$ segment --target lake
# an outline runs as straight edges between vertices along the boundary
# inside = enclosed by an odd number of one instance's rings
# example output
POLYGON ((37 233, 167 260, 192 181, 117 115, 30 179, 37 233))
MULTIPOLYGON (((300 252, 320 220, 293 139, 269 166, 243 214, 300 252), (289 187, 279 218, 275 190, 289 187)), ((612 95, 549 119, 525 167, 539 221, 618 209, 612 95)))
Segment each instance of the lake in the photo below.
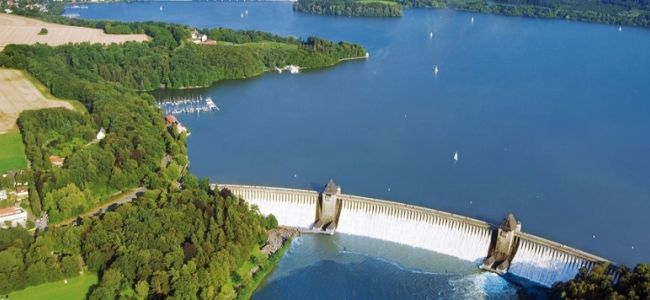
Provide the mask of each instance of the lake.
MULTIPOLYGON (((90 5, 88 9, 67 9, 86 18, 132 21, 154 20, 187 24, 201 28, 218 27, 259 30, 302 37, 311 35, 359 43, 367 48, 371 58, 295 75, 271 73, 252 79, 219 83, 209 88, 186 91, 161 91, 155 94, 161 99, 177 93, 211 96, 220 108, 218 112, 177 116, 193 131, 188 144, 192 172, 213 182, 250 184, 319 189, 332 177, 345 192, 403 202, 448 211, 497 223, 511 211, 522 221, 523 230, 627 265, 650 260, 650 137, 650 30, 598 24, 485 15, 447 10, 411 9, 401 18, 358 18, 315 16, 292 12, 290 2, 140 2, 136 3, 90 5), (456 151, 460 154, 457 163, 452 158, 456 151)), ((330 256, 314 255, 316 243, 333 250, 338 240, 350 237, 306 237, 297 239, 306 246, 294 246, 256 297, 279 298, 281 289, 298 279, 292 298, 305 298, 312 287, 330 298, 374 298, 372 287, 382 291, 402 290, 395 298, 428 297, 413 292, 425 286, 445 287, 425 294, 463 298, 470 294, 453 289, 453 279, 464 280, 496 297, 511 297, 513 287, 501 279, 456 267, 441 275, 440 265, 463 264, 434 254, 410 264, 385 250, 368 256, 335 250, 330 256), (329 290, 323 279, 331 280, 341 291, 329 290), (423 261, 447 261, 433 266, 423 261)), ((380 248, 391 248, 400 246, 383 243, 380 248)))

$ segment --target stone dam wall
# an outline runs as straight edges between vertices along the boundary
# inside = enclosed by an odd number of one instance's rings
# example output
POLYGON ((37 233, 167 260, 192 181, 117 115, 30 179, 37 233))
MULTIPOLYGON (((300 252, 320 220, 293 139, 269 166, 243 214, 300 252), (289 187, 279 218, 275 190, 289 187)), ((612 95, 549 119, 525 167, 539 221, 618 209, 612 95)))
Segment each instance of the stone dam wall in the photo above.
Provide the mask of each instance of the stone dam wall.
MULTIPOLYGON (((320 209, 321 194, 314 191, 271 187, 224 184, 216 186, 219 190, 226 188, 243 199, 251 206, 255 205, 263 215, 274 214, 280 225, 293 227, 309 232, 334 234, 335 232, 378 239, 424 249, 480 264, 493 253, 498 236, 502 230, 483 221, 432 209, 394 202, 345 194, 336 194, 338 212, 332 216, 323 216, 320 209), (321 224, 320 219, 335 220, 327 224, 321 224)), ((565 281, 573 278, 581 267, 592 268, 595 263, 607 260, 574 248, 516 230, 507 235, 512 238, 508 247, 512 249, 505 261, 505 268, 496 272, 503 274, 513 275, 547 287, 558 281, 565 281)), ((484 264, 483 269, 494 270, 484 264)), ((611 273, 617 281, 618 274, 611 273)))

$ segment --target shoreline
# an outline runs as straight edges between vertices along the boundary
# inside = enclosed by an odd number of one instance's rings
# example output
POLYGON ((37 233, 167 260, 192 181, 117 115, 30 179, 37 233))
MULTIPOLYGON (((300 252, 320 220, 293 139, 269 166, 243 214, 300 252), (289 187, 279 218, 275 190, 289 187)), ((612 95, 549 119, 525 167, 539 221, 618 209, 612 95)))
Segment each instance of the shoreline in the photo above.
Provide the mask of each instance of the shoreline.
POLYGON ((273 273, 279 262, 284 256, 289 249, 293 240, 301 234, 297 229, 289 227, 278 227, 268 231, 268 237, 267 242, 261 249, 262 253, 268 256, 266 260, 255 265, 249 270, 251 278, 251 282, 248 284, 240 286, 237 292, 237 299, 250 299, 257 289, 265 282, 269 275, 273 273))
MULTIPOLYGON (((402 1, 390 1, 399 6, 400 15, 393 15, 385 11, 378 15, 345 11, 340 14, 328 11, 329 7, 323 5, 327 0, 310 0, 312 6, 301 7, 303 0, 298 0, 293 6, 293 10, 300 13, 318 16, 325 16, 363 18, 402 18, 405 10, 416 9, 446 9, 455 11, 491 15, 511 17, 520 17, 537 19, 578 21, 587 23, 641 27, 642 28, 650 28, 650 11, 635 7, 629 8, 617 5, 616 10, 611 11, 599 4, 594 5, 586 8, 578 6, 566 7, 552 7, 538 6, 531 3, 490 5, 488 1, 480 2, 476 5, 465 5, 456 3, 452 1, 423 1, 419 4, 402 1)), ((371 7, 366 2, 355 0, 345 4, 345 8, 356 5, 363 7, 371 7)))

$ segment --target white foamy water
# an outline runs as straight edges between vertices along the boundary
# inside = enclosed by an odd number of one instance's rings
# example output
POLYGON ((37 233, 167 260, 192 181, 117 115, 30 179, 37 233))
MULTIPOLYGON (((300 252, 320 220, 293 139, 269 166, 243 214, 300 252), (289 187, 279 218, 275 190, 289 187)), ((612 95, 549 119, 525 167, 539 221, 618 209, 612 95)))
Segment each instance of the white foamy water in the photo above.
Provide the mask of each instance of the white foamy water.
POLYGON ((486 257, 490 242, 490 230, 431 213, 410 210, 406 208, 385 206, 378 203, 372 203, 344 200, 337 228, 337 232, 373 238, 403 244, 436 252, 456 257, 461 259, 478 263, 486 257))
POLYGON ((302 228, 310 228, 314 222, 316 214, 316 204, 318 197, 318 193, 287 191, 289 192, 280 191, 280 189, 267 188, 242 188, 230 187, 232 192, 246 200, 251 206, 256 205, 262 214, 266 216, 272 214, 277 218, 279 225, 302 228))
POLYGON ((591 262, 573 256, 542 245, 533 243, 525 240, 521 240, 517 251, 512 261, 509 272, 515 275, 545 286, 549 286, 558 281, 566 281, 572 279, 578 272, 581 267, 586 267, 590 269, 593 266, 591 262))

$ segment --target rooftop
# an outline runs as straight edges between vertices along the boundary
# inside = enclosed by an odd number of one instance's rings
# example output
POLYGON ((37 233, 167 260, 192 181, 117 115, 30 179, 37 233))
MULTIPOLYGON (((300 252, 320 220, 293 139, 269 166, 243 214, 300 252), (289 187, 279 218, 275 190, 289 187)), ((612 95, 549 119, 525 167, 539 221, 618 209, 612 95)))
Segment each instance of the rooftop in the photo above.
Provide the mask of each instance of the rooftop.
POLYGON ((512 213, 510 213, 504 221, 503 225, 502 223, 502 228, 506 230, 512 231, 516 230, 518 222, 512 213))
POLYGON ((24 211, 20 208, 12 207, 7 207, 5 208, 0 208, 0 216, 6 216, 16 214, 23 212, 24 211))
POLYGON ((338 188, 334 181, 331 178, 325 188, 324 193, 327 194, 337 194, 338 192, 338 188))

